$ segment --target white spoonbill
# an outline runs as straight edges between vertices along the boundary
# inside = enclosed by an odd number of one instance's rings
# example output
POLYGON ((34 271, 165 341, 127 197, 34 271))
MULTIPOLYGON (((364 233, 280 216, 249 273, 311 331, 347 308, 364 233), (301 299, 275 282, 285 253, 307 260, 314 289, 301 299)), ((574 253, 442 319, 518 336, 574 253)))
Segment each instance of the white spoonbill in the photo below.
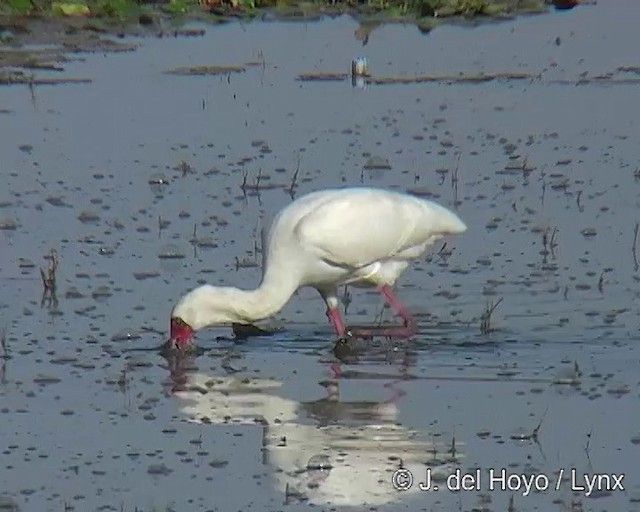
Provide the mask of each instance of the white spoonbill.
POLYGON ((364 287, 376 286, 396 315, 403 319, 405 325, 382 330, 381 335, 393 337, 411 337, 415 331, 415 321, 393 292, 392 287, 411 261, 421 256, 430 245, 445 235, 463 233, 467 228, 457 215, 440 205, 411 195, 379 189, 359 187, 319 191, 300 197, 280 211, 273 221, 263 246, 263 272, 261 285, 254 290, 242 290, 234 287, 203 285, 189 292, 181 298, 172 310, 170 328, 170 345, 180 349, 189 345, 194 332, 206 327, 234 323, 249 324, 268 317, 281 310, 298 288, 309 285, 318 291, 327 305, 327 315, 337 335, 341 337, 347 332, 338 309, 337 286, 348 284, 364 287))

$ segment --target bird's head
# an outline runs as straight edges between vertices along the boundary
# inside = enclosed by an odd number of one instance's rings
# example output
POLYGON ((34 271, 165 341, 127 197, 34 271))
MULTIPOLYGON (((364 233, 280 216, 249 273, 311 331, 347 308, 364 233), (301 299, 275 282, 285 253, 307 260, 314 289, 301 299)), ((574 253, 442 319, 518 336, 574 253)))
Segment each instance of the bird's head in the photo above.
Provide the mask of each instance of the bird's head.
POLYGON ((205 327, 217 325, 223 325, 239 321, 238 313, 232 307, 233 302, 230 298, 226 288, 205 285, 194 289, 183 296, 172 309, 170 325, 170 342, 177 348, 181 349, 189 345, 195 332, 205 327))

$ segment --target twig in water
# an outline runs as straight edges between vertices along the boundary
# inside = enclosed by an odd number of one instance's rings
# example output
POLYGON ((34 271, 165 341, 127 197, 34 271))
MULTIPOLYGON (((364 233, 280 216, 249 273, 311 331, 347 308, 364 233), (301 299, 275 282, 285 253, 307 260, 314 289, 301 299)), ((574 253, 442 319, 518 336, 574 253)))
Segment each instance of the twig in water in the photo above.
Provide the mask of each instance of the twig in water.
POLYGON ((586 454, 589 465, 591 468, 590 449, 590 444, 592 437, 593 432, 593 428, 592 426, 587 436, 587 441, 584 449, 586 454))
POLYGON ((348 308, 352 301, 352 297, 351 293, 348 289, 348 285, 344 285, 344 291, 340 301, 342 302, 344 309, 344 313, 346 317, 347 313, 348 308))
POLYGON ((7 343, 6 328, 3 328, 0 332, 0 346, 2 347, 3 353, 2 358, 4 359, 8 359, 8 350, 7 343))
POLYGON ((55 249, 51 249, 49 254, 45 256, 45 259, 49 260, 49 262, 47 270, 40 268, 40 272, 43 285, 43 291, 41 301, 41 307, 46 304, 49 307, 57 307, 58 301, 56 293, 56 285, 57 281, 56 276, 56 272, 58 267, 59 261, 57 253, 55 249))
POLYGON ((552 253, 557 246, 556 237, 558 231, 557 227, 554 227, 552 231, 551 237, 550 240, 550 246, 552 253))
POLYGON ((297 182, 299 174, 300 169, 301 157, 299 151, 297 154, 297 164, 296 169, 293 174, 291 182, 289 186, 286 190, 289 194, 292 200, 294 199, 297 186, 297 182))
POLYGON ((35 109, 37 105, 36 105, 35 82, 35 77, 32 73, 29 77, 28 85, 30 93, 31 101, 32 105, 35 109))
POLYGON ((491 324, 491 319, 492 315, 498 306, 503 300, 501 297, 497 302, 493 303, 493 302, 489 303, 486 308, 481 317, 481 327, 480 325, 481 333, 484 335, 488 334, 493 331, 491 324))
POLYGON ((542 253, 546 261, 546 257, 549 253, 555 260, 555 249, 557 246, 556 237, 558 230, 555 226, 549 235, 550 228, 546 228, 542 233, 543 239, 542 241, 543 245, 543 249, 542 253))
POLYGON ((40 268, 40 271, 44 289, 45 292, 55 292, 56 284, 56 272, 58 265, 58 260, 57 253, 55 249, 51 249, 49 254, 44 258, 49 260, 49 264, 46 273, 44 269, 40 268))
POLYGON ((453 435, 452 438, 451 447, 449 451, 449 452, 451 455, 451 461, 456 461, 456 456, 457 452, 456 447, 456 442, 455 435, 453 435))
POLYGON ((639 223, 636 223, 634 229, 634 235, 633 240, 632 251, 634 262, 634 267, 635 271, 638 271, 639 267, 637 255, 637 243, 639 227, 639 223))
POLYGON ((459 151, 456 156, 456 161, 455 166, 453 172, 451 176, 451 183, 454 193, 454 207, 457 208, 461 203, 458 198, 458 176, 459 166, 461 155, 461 151, 459 151))
POLYGON ((459 164, 461 156, 461 152, 457 152, 455 166, 452 174, 451 175, 451 182, 452 186, 456 186, 458 181, 458 178, 459 164))
POLYGON ((450 257, 453 251, 452 249, 448 249, 447 247, 447 243, 445 242, 437 253, 440 259, 444 262, 446 262, 448 257, 450 257))
POLYGON ((246 169, 243 168, 243 180, 241 186, 240 184, 240 189, 241 189, 246 199, 247 183, 247 173, 246 169))
POLYGON ((183 160, 181 160, 177 166, 176 165, 175 170, 182 173, 182 177, 184 177, 188 174, 190 173, 194 173, 194 170, 190 164, 183 160))
POLYGON ((547 407, 539 422, 535 428, 533 430, 531 435, 531 439, 535 441, 537 444, 538 440, 538 436, 539 432, 544 420, 546 417, 549 408, 547 407))
POLYGON ((121 392, 124 393, 127 391, 128 380, 127 371, 127 366, 125 365, 121 372, 120 376, 117 382, 121 392))

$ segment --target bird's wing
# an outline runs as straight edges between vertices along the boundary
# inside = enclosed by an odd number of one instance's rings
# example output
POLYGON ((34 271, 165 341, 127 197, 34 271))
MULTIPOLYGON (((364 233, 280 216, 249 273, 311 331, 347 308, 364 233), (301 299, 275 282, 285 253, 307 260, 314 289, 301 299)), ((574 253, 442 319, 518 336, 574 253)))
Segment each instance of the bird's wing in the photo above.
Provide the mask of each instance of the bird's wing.
POLYGON ((313 252, 320 258, 337 265, 353 268, 360 268, 375 262, 387 260, 412 247, 424 246, 434 233, 425 221, 425 209, 417 199, 380 195, 361 194, 356 196, 339 197, 323 202, 304 215, 295 226, 295 233, 304 248, 313 252))

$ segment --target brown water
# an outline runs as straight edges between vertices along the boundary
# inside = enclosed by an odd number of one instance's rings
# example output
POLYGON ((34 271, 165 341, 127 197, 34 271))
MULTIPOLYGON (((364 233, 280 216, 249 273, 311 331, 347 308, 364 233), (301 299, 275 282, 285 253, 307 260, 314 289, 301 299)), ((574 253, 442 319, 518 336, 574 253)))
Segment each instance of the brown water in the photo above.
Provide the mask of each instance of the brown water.
MULTIPOLYGON (((621 0, 474 28, 440 27, 426 36, 411 26, 391 25, 376 29, 364 47, 353 37, 358 25, 347 17, 313 23, 254 23, 207 27, 205 37, 186 39, 135 39, 137 52, 90 56, 66 65, 66 75, 92 78, 92 84, 45 88, 11 87, 0 90, 1 167, 0 210, 0 328, 6 327, 7 356, 0 359, 1 450, 0 509, 43 510, 306 510, 344 510, 640 510, 638 385, 638 266, 632 250, 638 214, 638 74, 618 68, 638 66, 640 6, 632 0, 621 0), (154 350, 165 338, 170 307, 180 294, 200 282, 251 287, 259 282, 260 268, 235 263, 255 260, 261 225, 292 199, 282 186, 242 195, 243 172, 249 183, 288 185, 299 163, 296 194, 330 187, 361 184, 421 192, 458 211, 470 230, 406 272, 398 292, 419 318, 421 331, 413 343, 377 346, 341 367, 342 376, 332 383, 332 339, 320 300, 313 291, 302 290, 273 321, 287 332, 237 343, 217 339, 229 330, 208 330, 197 336, 203 354, 169 362, 154 350), (523 72, 538 78, 469 84, 439 83, 352 87, 350 82, 299 82, 297 75, 310 72, 344 72, 355 56, 365 55, 375 77, 523 72), (481 470, 480 490, 423 492, 416 489, 428 466, 438 475, 481 470), (489 490, 489 469, 549 478, 548 490, 489 490), (578 474, 625 474, 623 491, 571 491, 570 469, 578 474), (163 73, 179 66, 240 64, 258 62, 243 73, 212 77, 183 77, 163 73), (42 285, 38 269, 51 247, 59 252, 57 301, 41 301, 42 285), (392 486, 392 473, 401 466, 416 473, 412 490, 398 493, 392 486), (500 299, 487 334, 480 333, 482 311, 500 299), (390 170, 364 170, 370 158, 388 159, 390 170)), ((378 295, 353 291, 347 322, 369 323, 382 308, 378 295)))

